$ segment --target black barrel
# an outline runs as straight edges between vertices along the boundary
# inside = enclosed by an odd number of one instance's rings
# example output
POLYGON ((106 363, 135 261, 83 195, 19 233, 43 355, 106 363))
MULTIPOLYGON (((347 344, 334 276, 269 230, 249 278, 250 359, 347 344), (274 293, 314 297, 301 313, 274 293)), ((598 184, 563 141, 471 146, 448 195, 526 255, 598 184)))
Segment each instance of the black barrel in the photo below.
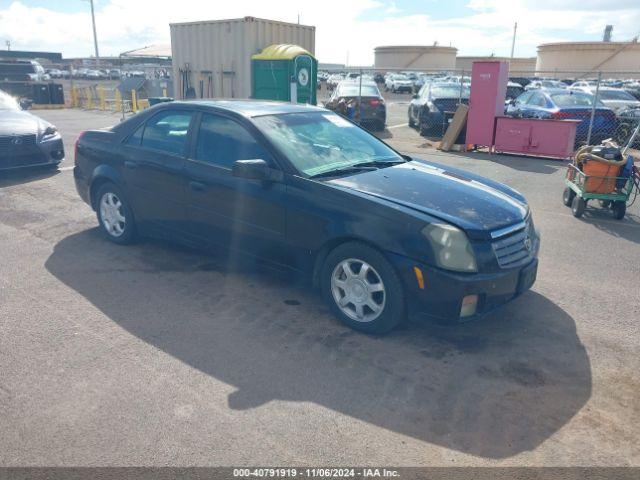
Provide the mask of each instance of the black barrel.
POLYGON ((51 102, 50 93, 48 84, 44 83, 35 83, 32 85, 33 91, 33 95, 32 97, 35 104, 50 104, 51 102))
POLYGON ((49 95, 51 104, 60 105, 64 104, 64 90, 62 84, 53 83, 49 83, 48 88, 49 86, 49 95))

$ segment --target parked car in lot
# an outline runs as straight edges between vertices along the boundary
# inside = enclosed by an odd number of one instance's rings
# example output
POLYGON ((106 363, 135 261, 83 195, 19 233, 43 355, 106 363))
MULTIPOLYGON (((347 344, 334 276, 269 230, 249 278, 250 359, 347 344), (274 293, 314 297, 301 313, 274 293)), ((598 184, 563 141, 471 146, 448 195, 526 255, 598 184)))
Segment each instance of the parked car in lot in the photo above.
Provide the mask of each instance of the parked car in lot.
POLYGON ((196 101, 165 103, 146 110, 109 129, 84 132, 78 140, 74 176, 79 195, 95 210, 104 237, 120 245, 132 242, 137 235, 155 235, 177 239, 207 248, 229 248, 231 256, 246 255, 292 269, 310 279, 321 291, 335 314, 350 327, 373 334, 389 331, 406 317, 430 316, 455 322, 480 317, 528 290, 535 282, 539 241, 526 200, 519 193, 506 186, 471 173, 400 154, 369 133, 336 114, 319 107, 270 102, 246 101, 196 101))
POLYGON ((525 90, 544 89, 558 89, 569 88, 566 84, 560 81, 554 80, 536 80, 531 82, 525 86, 525 90))
MULTIPOLYGON (((606 106, 612 109, 617 114, 621 111, 631 107, 631 108, 640 107, 640 101, 628 92, 620 88, 615 88, 601 87, 598 91, 598 99, 606 106)), ((595 94, 595 88, 590 93, 595 94)))
POLYGON ((394 93, 401 92, 413 92, 413 82, 406 75, 400 74, 393 74, 388 76, 385 82, 385 89, 394 93))
POLYGON ((414 96, 408 107, 408 122, 410 127, 418 127, 421 135, 427 135, 440 136, 444 134, 448 125, 450 119, 460 103, 468 104, 470 90, 469 86, 463 84, 434 82, 425 84, 419 92, 414 96))
MULTIPOLYGON (((576 136, 576 144, 587 139, 589 126, 594 99, 593 95, 575 90, 565 89, 538 89, 524 92, 507 106, 506 114, 510 116, 528 118, 574 119, 582 121, 577 125, 576 136)), ((595 109, 591 140, 591 144, 596 144, 603 140, 612 136, 616 129, 618 122, 615 113, 598 100, 595 109)))
POLYGON ((30 81, 42 81, 49 80, 50 77, 39 63, 35 61, 9 60, 4 60, 0 59, 0 81, 17 81, 21 82, 30 81))
POLYGON ((325 107, 340 114, 360 123, 363 127, 375 130, 384 130, 386 122, 386 108, 385 101, 375 83, 368 83, 360 85, 359 82, 355 82, 343 81, 338 85, 325 105, 325 107), (360 107, 358 110, 358 103, 361 99, 360 107))
POLYGON ((506 101, 508 101, 516 98, 525 91, 524 87, 520 84, 512 81, 508 81, 507 85, 506 94, 506 101))
POLYGON ((14 169, 23 167, 46 166, 57 166, 64 158, 64 150, 62 139, 55 126, 38 117, 23 110, 15 99, 4 92, 0 90, 0 170, 14 169))

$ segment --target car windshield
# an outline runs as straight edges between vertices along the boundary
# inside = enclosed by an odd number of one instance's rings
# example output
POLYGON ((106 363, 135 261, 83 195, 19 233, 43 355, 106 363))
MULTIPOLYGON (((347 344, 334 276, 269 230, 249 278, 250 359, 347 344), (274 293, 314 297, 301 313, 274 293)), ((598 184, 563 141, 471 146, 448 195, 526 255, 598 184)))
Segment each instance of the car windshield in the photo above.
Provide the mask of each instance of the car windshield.
MULTIPOLYGON (((570 92, 566 93, 560 93, 552 94, 551 97, 556 105, 562 108, 569 107, 589 107, 593 105, 594 96, 589 94, 576 92, 570 92)), ((600 106, 605 106, 598 100, 597 105, 600 106)))
POLYGON ((5 93, 0 91, 0 110, 18 110, 20 109, 18 104, 14 98, 5 93))
POLYGON ((406 75, 402 74, 398 74, 393 77, 394 80, 407 81, 409 81, 409 79, 406 75))
POLYGON ((632 101, 636 100, 632 95, 627 92, 623 90, 603 90, 598 92, 599 99, 610 100, 615 100, 632 101))
MULTIPOLYGON (((338 96, 359 96, 360 88, 359 84, 355 83, 357 84, 341 85, 339 88, 338 96)), ((379 96, 379 92, 376 86, 370 85, 362 85, 361 94, 363 96, 372 96, 377 97, 379 96)))
POLYGON ((357 164, 379 161, 403 161, 402 157, 370 134, 338 115, 328 111, 326 112, 298 113, 262 116, 254 118, 255 124, 286 156, 299 172, 311 176, 351 167, 357 164))

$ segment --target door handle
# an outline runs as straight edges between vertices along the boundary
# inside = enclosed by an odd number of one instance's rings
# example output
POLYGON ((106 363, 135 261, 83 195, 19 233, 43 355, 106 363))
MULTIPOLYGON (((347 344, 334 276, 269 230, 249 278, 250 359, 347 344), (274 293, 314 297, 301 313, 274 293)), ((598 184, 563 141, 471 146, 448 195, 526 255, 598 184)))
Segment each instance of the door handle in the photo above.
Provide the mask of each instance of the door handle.
POLYGON ((134 161, 131 161, 127 160, 124 162, 124 166, 129 169, 135 169, 138 167, 138 163, 134 161))
POLYGON ((196 181, 189 181, 188 184, 189 188, 195 191, 204 191, 206 186, 204 183, 196 181))

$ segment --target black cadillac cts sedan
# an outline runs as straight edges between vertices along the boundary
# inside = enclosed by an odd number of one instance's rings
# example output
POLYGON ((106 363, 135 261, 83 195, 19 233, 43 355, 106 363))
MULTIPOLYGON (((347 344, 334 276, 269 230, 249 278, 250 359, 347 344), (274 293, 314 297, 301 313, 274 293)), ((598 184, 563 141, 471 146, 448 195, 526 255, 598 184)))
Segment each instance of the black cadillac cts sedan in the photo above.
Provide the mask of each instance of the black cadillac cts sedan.
POLYGON ((437 318, 456 322, 482 316, 530 289, 536 278, 539 241, 527 203, 519 193, 500 183, 463 171, 400 154, 364 130, 324 108, 258 101, 196 101, 164 103, 138 114, 110 129, 83 132, 77 143, 74 176, 79 195, 97 212, 99 225, 106 238, 120 244, 130 243, 139 235, 168 237, 207 248, 222 248, 263 259, 305 274, 319 288, 337 316, 350 327, 373 334, 387 332, 408 316, 437 318))

